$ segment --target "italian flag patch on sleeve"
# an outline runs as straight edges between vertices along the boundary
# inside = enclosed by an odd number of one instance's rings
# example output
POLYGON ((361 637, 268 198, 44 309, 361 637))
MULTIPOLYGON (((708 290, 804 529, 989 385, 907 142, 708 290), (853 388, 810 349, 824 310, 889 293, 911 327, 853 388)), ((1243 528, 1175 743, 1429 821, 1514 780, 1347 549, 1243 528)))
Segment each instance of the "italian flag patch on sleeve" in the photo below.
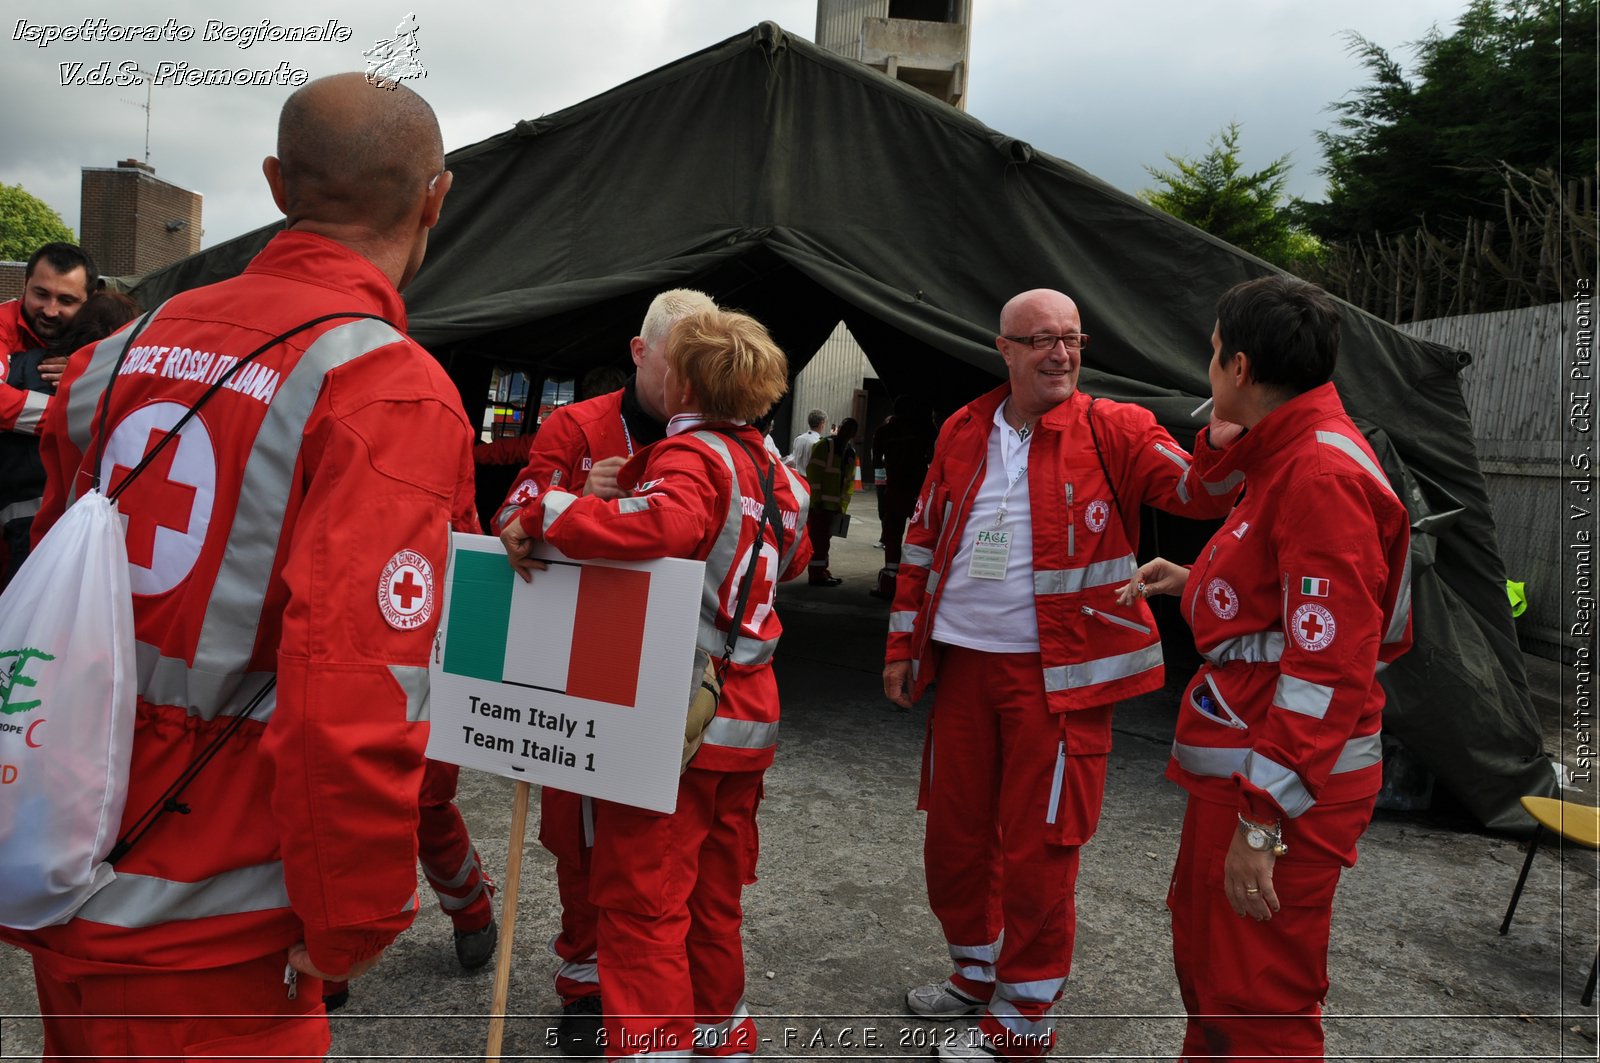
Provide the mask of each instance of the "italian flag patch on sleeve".
POLYGON ((1302 596, 1324 598, 1329 596, 1330 588, 1330 583, 1327 579, 1308 577, 1302 577, 1300 591, 1302 596))

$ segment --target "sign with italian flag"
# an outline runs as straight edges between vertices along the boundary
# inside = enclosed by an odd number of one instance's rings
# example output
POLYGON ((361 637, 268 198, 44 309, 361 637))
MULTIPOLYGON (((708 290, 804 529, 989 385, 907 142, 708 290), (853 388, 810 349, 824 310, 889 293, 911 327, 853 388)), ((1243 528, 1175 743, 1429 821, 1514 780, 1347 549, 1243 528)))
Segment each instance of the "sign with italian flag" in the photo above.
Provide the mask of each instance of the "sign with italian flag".
POLYGON ((454 533, 431 669, 429 757, 526 781, 663 812, 674 811, 687 706, 694 679, 693 664, 704 562, 670 558, 645 562, 575 561, 542 544, 535 554, 550 566, 526 583, 512 570, 498 538, 454 533))
POLYGON ((1323 578, 1301 577, 1301 596, 1325 598, 1329 596, 1330 584, 1329 580, 1323 578))

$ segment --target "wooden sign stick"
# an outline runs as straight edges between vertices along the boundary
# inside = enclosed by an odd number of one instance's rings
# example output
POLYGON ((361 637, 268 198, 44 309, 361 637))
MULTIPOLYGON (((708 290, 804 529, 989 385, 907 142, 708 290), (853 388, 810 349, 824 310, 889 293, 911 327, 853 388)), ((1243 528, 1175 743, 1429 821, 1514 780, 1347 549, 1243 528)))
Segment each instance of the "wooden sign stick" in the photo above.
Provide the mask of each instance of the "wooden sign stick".
POLYGON ((531 784, 519 780, 515 785, 515 790, 498 945, 498 950, 486 1055, 488 1063, 499 1063, 504 1033, 523 852, 531 784))

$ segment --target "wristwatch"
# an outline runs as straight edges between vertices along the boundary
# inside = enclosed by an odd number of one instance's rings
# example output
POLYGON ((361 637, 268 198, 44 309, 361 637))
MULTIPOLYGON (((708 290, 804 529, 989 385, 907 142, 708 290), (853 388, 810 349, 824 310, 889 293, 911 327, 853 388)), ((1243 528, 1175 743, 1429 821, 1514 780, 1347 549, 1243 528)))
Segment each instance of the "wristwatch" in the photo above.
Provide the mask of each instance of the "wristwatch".
POLYGON ((1283 856, 1287 851, 1287 846, 1282 840, 1281 827, 1277 824, 1268 825, 1255 823, 1248 820, 1240 813, 1238 818, 1247 846, 1254 851, 1263 852, 1271 851, 1275 856, 1283 856))

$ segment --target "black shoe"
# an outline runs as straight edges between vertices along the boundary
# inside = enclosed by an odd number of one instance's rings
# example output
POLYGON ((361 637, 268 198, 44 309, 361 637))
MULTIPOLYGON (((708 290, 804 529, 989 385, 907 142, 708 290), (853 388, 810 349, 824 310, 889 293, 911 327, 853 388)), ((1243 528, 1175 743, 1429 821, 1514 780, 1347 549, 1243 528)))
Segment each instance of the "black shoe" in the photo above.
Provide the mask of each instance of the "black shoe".
POLYGON ((602 999, 598 994, 576 998, 562 1006, 562 1015, 557 1026, 558 1047, 564 1055, 581 1058, 593 1058, 603 1055, 603 1012, 602 999))
POLYGON ((454 930, 454 945, 459 964, 463 969, 472 970, 479 968, 488 963, 495 951, 497 939, 497 925, 492 917, 487 925, 475 931, 454 930))
POLYGON ((330 1013, 342 1007, 348 1002, 350 995, 347 982, 327 982, 324 987, 333 989, 333 991, 325 993, 322 998, 326 1011, 330 1013))

